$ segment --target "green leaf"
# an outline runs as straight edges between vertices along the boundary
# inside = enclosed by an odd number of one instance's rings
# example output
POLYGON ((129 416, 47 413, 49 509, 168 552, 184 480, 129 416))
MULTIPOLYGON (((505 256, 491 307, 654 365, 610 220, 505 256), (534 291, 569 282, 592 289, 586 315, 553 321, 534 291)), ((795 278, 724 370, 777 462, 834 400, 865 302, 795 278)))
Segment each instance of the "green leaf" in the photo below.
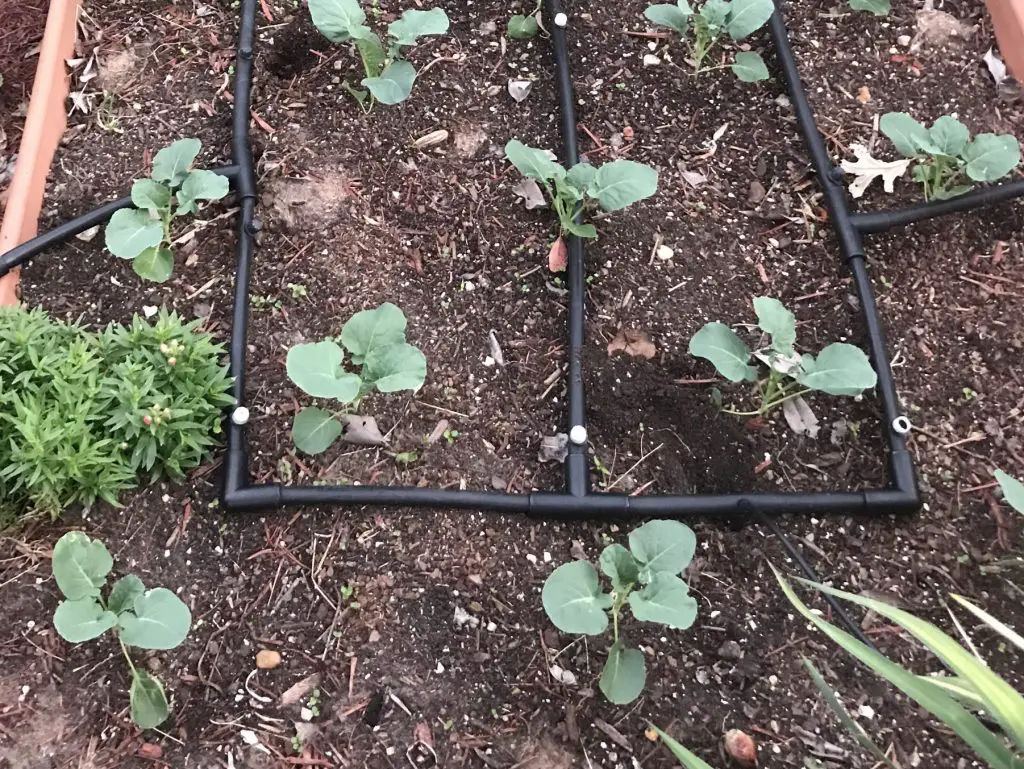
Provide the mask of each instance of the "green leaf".
POLYGON ((754 52, 738 52, 734 58, 734 63, 730 66, 733 72, 742 82, 758 82, 769 78, 769 72, 761 56, 754 52))
POLYGON ((1015 510, 1019 513, 1024 514, 1024 485, 1020 481, 1001 470, 997 469, 994 474, 999 484, 1004 496, 1005 501, 1015 510))
POLYGON ((602 572, 612 580, 613 588, 618 592, 623 592, 639 582, 640 576, 640 566, 629 551, 620 544, 615 543, 607 546, 601 554, 599 562, 602 572))
POLYGON ((113 214, 105 229, 105 243, 107 248, 114 256, 125 259, 133 259, 146 250, 160 245, 164 236, 164 229, 161 220, 153 218, 147 210, 131 209, 120 209, 113 214))
POLYGON ((852 718, 834 690, 829 685, 821 674, 808 658, 802 657, 803 664, 808 671, 814 683, 830 708, 844 727, 854 738, 863 749, 869 753, 878 761, 893 769, 897 769, 884 753, 871 739, 863 727, 852 718))
POLYGON ((366 16, 357 0, 309 0, 308 5, 312 21, 319 31, 332 42, 339 43, 362 39, 373 32, 365 24, 366 16))
POLYGON ((116 615, 132 608, 137 597, 145 592, 144 584, 138 576, 129 574, 123 577, 115 582, 108 597, 107 606, 108 610, 116 615))
POLYGON ((649 21, 656 25, 672 29, 683 35, 687 33, 693 12, 685 0, 681 0, 680 4, 655 4, 650 6, 645 10, 644 15, 649 21))
POLYGON ((760 328, 771 336, 772 349, 782 355, 792 354, 796 338, 796 317, 779 299, 763 296, 754 298, 754 308, 758 318, 758 324, 760 328))
POLYGON ((153 164, 152 178, 159 182, 164 182, 174 189, 182 184, 189 173, 189 169, 194 162, 201 150, 201 142, 196 138, 180 139, 158 152, 154 159, 153 164))
POLYGON ((717 35, 718 33, 725 25, 731 9, 731 5, 729 0, 707 0, 700 12, 700 17, 710 29, 713 35, 717 35))
POLYGON ((145 178, 134 181, 132 186, 131 197, 133 205, 140 209, 156 211, 161 211, 167 209, 170 203, 171 191, 167 186, 151 179, 145 178))
POLYGON ((927 128, 908 114, 900 112, 894 112, 883 115, 880 120, 879 126, 882 133, 888 137, 898 151, 906 157, 914 158, 920 155, 922 146, 930 143, 930 135, 927 128))
POLYGON ((101 635, 117 623, 117 616, 113 612, 105 610, 93 595, 85 598, 61 601, 55 611, 53 620, 55 629, 63 639, 71 643, 79 643, 91 640, 101 635))
POLYGON ((1004 177, 1019 164, 1021 159, 1019 143, 1014 136, 985 133, 977 136, 964 150, 961 156, 966 163, 965 170, 968 177, 975 181, 994 181, 1004 177))
POLYGON ((891 10, 891 0, 849 0, 849 7, 854 10, 859 11, 866 11, 872 13, 877 16, 887 16, 891 10))
POLYGON ((973 187, 966 185, 960 185, 947 189, 938 188, 934 191, 932 198, 936 200, 945 200, 957 197, 971 191, 973 187))
POLYGON ((164 650, 176 648, 185 638, 191 626, 191 613, 187 606, 171 591, 165 588, 155 588, 135 597, 133 604, 133 612, 126 612, 118 616, 121 640, 127 645, 147 649, 164 650))
POLYGON ((542 589, 542 606, 554 625, 565 633, 596 635, 603 632, 608 626, 608 618, 606 612, 612 605, 611 597, 601 590, 597 573, 589 562, 577 560, 561 565, 547 578, 542 589))
POLYGON ((350 403, 358 397, 361 385, 360 376, 342 370, 344 351, 331 339, 319 342, 296 345, 289 350, 286 359, 286 369, 289 379, 309 396, 320 398, 332 398, 344 403, 350 403))
POLYGON ((658 623, 674 629, 688 629, 696 619, 698 608, 697 602, 689 593, 687 584, 678 576, 663 571, 655 573, 652 580, 642 591, 629 593, 629 604, 635 618, 640 621, 658 623))
POLYGON ((54 546, 52 565, 53 574, 58 587, 63 595, 70 601, 99 596, 100 592, 113 565, 113 560, 103 543, 91 539, 81 531, 72 531, 63 535, 54 546))
POLYGON ((393 105, 401 102, 408 98, 411 93, 416 77, 416 71, 412 64, 403 60, 398 60, 390 63, 381 73, 379 77, 364 78, 361 82, 381 104, 393 105))
POLYGON ((637 698, 642 691, 646 680, 646 666, 644 657, 640 649, 626 649, 620 641, 612 646, 599 682, 599 687, 609 701, 619 705, 628 704, 637 698))
MULTIPOLYGON (((369 76, 379 76, 387 62, 387 54, 379 37, 372 32, 356 41, 356 47, 363 61, 365 73, 369 76)), ((363 99, 368 97, 369 91, 359 91, 349 88, 350 92, 362 103, 363 99), (366 94, 362 99, 359 94, 366 94)))
POLYGON ((665 745, 673 755, 685 769, 713 769, 712 767, 672 738, 662 730, 652 724, 651 727, 657 734, 665 745))
POLYGON ((929 130, 929 137, 931 142, 940 154, 952 157, 958 157, 969 142, 969 132, 966 126, 958 120, 950 116, 943 116, 936 120, 929 130))
POLYGON ((342 344, 350 353, 354 364, 361 365, 365 360, 367 355, 376 347, 385 347, 406 342, 405 332, 407 325, 407 320, 402 310, 392 303, 385 303, 376 308, 356 313, 343 327, 341 337, 342 344))
MULTIPOLYGON (((1024 638, 1004 623, 972 603, 962 596, 955 594, 951 594, 952 598, 969 611, 986 625, 1018 648, 1024 651, 1024 638)), ((1024 722, 1020 726, 1024 731, 1024 722)))
MULTIPOLYGON (((574 191, 578 193, 577 200, 581 200, 585 191, 593 185, 598 172, 596 168, 588 163, 579 163, 569 169, 563 182, 571 187, 574 191)), ((559 191, 563 185, 559 183, 559 191)))
POLYGON ((506 157, 519 171, 523 176, 541 181, 547 181, 553 179, 564 179, 568 172, 559 164, 551 159, 547 151, 537 148, 530 147, 517 140, 513 139, 506 144, 504 148, 506 157))
POLYGON ((620 210, 634 203, 651 196, 657 191, 658 177, 657 171, 649 166, 629 160, 617 160, 599 167, 587 191, 590 196, 597 199, 604 210, 609 211, 620 210))
POLYGON ((294 420, 292 430, 292 439, 297 449, 305 454, 316 455, 326 451, 342 433, 343 429, 341 424, 331 413, 315 407, 306 407, 297 414, 294 420))
POLYGON ((195 201, 202 200, 220 200, 228 194, 230 186, 227 178, 208 170, 193 170, 186 178, 176 196, 178 205, 176 216, 197 212, 195 201))
POLYGON ((143 279, 159 283, 164 282, 170 278, 173 273, 173 253, 169 248, 163 247, 147 248, 132 261, 133 270, 143 279))
POLYGON ((134 672, 130 689, 130 709, 132 721, 144 729, 155 728, 161 725, 169 716, 169 709, 165 693, 160 682, 144 670, 136 668, 134 672))
POLYGON ((877 375, 865 353, 858 347, 845 343, 833 343, 824 348, 816 359, 810 355, 803 355, 801 362, 801 369, 793 376, 799 383, 811 389, 837 396, 854 396, 873 388, 877 382, 877 375))
POLYGON ((732 0, 727 26, 727 30, 732 39, 736 41, 744 39, 766 24, 775 9, 773 0, 732 0))
POLYGON ((508 24, 507 31, 508 37, 514 39, 526 39, 533 38, 538 33, 538 24, 536 19, 533 15, 527 16, 518 14, 511 17, 508 24))
POLYGON ((372 384, 379 391, 385 393, 407 390, 415 392, 423 385, 426 375, 426 358, 419 349, 409 343, 402 343, 382 347, 378 345, 372 349, 366 358, 362 374, 363 380, 367 385, 372 384))
POLYGON ((757 380, 757 369, 748 363, 752 353, 734 331, 726 325, 716 321, 706 324, 691 338, 688 349, 690 355, 703 358, 710 361, 721 375, 734 382, 757 380))
POLYGON ((693 531, 680 521, 670 520, 652 520, 629 533, 629 546, 633 555, 641 565, 640 577, 643 583, 651 582, 655 574, 662 572, 676 575, 683 571, 692 561, 696 547, 696 538, 693 531))
POLYGON ((592 224, 588 223, 578 223, 570 219, 563 223, 566 231, 570 234, 579 237, 592 239, 597 237, 596 227, 592 224))
POLYGON ((399 19, 388 25, 388 35, 392 38, 394 46, 408 46, 415 45, 421 36, 445 34, 449 29, 449 18, 442 8, 434 8, 427 11, 411 9, 405 11, 399 19))

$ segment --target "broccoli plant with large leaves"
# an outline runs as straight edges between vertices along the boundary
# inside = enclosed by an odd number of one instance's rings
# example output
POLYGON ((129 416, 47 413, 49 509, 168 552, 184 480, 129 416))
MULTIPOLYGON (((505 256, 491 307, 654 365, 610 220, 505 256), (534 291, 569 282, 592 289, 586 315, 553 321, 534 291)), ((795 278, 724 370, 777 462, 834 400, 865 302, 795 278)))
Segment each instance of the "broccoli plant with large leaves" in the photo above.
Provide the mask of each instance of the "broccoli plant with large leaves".
POLYGON ((449 28, 449 18, 443 9, 407 10, 387 27, 387 46, 366 23, 367 17, 358 0, 309 0, 309 9, 314 24, 322 34, 334 43, 353 43, 358 53, 365 75, 361 81, 362 89, 343 83, 365 112, 371 111, 374 101, 387 105, 398 104, 409 97, 417 77, 415 66, 403 58, 402 48, 417 45, 420 37, 445 34, 449 28))
MULTIPOLYGON (((679 0, 674 4, 655 4, 648 7, 644 15, 653 24, 675 30, 686 43, 695 74, 720 67, 707 67, 704 62, 710 53, 726 35, 736 43, 741 42, 766 24, 775 9, 773 0, 707 0, 698 10, 694 10, 687 0, 679 0)), ((769 74, 761 55, 751 51, 740 51, 735 54, 730 68, 741 81, 754 82, 767 79, 769 74)))
POLYGON ((132 208, 121 209, 113 214, 105 229, 106 247, 114 256, 132 261, 133 269, 142 278, 161 283, 170 278, 173 272, 173 258, 171 228, 175 218, 198 213, 198 201, 219 201, 229 193, 228 178, 207 170, 191 168, 201 150, 201 142, 197 139, 182 139, 159 151, 154 159, 151 178, 136 179, 131 190, 132 208))
POLYGON ((866 355, 859 347, 845 343, 834 343, 827 346, 816 356, 796 353, 796 318, 779 300, 769 297, 756 297, 754 303, 759 329, 768 336, 768 343, 752 351, 730 327, 717 321, 706 324, 692 337, 689 346, 689 354, 709 360, 721 375, 732 382, 756 382, 760 396, 760 405, 756 410, 744 412, 722 409, 727 413, 739 416, 762 416, 788 401, 813 391, 839 396, 854 397, 876 386, 877 375, 866 355), (767 377, 762 378, 756 362, 768 368, 767 377))
POLYGON ((115 633, 131 673, 130 710, 132 720, 142 728, 156 728, 169 717, 168 702, 161 682, 145 670, 135 665, 128 651, 129 647, 151 650, 170 650, 182 643, 191 628, 191 611, 172 591, 165 588, 147 589, 139 577, 130 573, 115 581, 105 598, 102 592, 113 566, 113 559, 104 544, 79 531, 71 531, 61 537, 54 547, 52 563, 53 576, 64 599, 57 607, 53 619, 58 634, 68 642, 80 643, 96 639, 109 630, 115 633))
POLYGON ((390 393, 407 390, 416 392, 423 384, 426 376, 426 358, 420 350, 406 341, 407 319, 395 304, 385 303, 376 308, 356 313, 343 327, 340 337, 341 345, 332 339, 296 345, 287 353, 286 366, 288 378, 305 393, 315 398, 332 400, 342 405, 340 410, 333 412, 314 406, 303 408, 295 418, 292 431, 293 442, 300 451, 312 455, 326 451, 345 430, 338 417, 356 410, 361 399, 372 392, 390 393), (346 349, 351 365, 359 368, 358 373, 345 370, 344 366, 346 349))
POLYGON ((680 573, 690 564, 695 552, 696 538, 692 530, 681 522, 655 519, 629 533, 629 548, 613 542, 604 549, 599 560, 600 569, 610 581, 612 590, 605 593, 596 569, 589 561, 579 560, 561 565, 547 578, 542 590, 542 606, 554 625, 564 632, 575 634, 600 635, 607 631, 611 614, 612 642, 599 684, 601 690, 613 704, 626 704, 636 699, 643 689, 646 679, 646 666, 643 654, 638 648, 628 648, 620 636, 620 615, 627 604, 637 620, 677 629, 688 629, 695 621, 698 607, 680 573))

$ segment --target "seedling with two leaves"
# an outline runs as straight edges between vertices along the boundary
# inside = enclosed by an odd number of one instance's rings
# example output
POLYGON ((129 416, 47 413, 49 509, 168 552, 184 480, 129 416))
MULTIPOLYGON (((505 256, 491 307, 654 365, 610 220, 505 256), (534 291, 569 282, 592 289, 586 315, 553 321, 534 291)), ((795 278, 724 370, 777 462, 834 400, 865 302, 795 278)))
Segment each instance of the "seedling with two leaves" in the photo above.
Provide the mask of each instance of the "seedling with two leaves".
MULTIPOLYGON (((720 67, 707 67, 704 63, 709 54, 726 34, 735 42, 741 42, 766 24, 775 9, 773 0, 707 0, 700 9, 695 11, 686 0, 678 0, 675 4, 655 4, 648 7, 644 15, 653 24, 671 29, 679 33, 686 44, 696 75, 720 67)), ((754 52, 742 51, 736 54, 730 68, 739 79, 745 82, 754 82, 766 79, 770 76, 761 55, 754 52)))
POLYGON ((415 392, 423 385, 426 375, 426 358, 418 348, 406 342, 405 332, 407 321, 402 311, 390 302, 373 309, 358 312, 343 326, 339 345, 333 339, 293 346, 287 354, 286 365, 288 378, 305 393, 315 398, 331 399, 343 405, 343 409, 336 413, 312 406, 304 408, 295 417, 291 434, 297 449, 307 454, 316 455, 325 451, 344 433, 344 426, 338 417, 348 415, 357 409, 361 399, 374 390, 385 393, 407 390, 415 392), (351 364, 360 367, 359 374, 344 370, 345 349, 349 352, 351 364))
POLYGON ((116 257, 132 260, 133 269, 143 279, 159 282, 168 280, 173 272, 173 253, 171 247, 171 225, 175 218, 197 213, 199 201, 213 201, 223 199, 229 192, 228 178, 207 170, 190 170, 201 149, 201 142, 197 139, 182 139, 159 151, 154 159, 151 178, 136 179, 131 190, 132 208, 121 209, 113 214, 105 229, 105 246, 116 257))
POLYGON ((443 9, 435 8, 426 11, 406 10, 400 18, 388 25, 387 48, 379 37, 366 23, 367 17, 358 0, 309 0, 309 9, 314 24, 322 34, 334 43, 353 43, 358 51, 365 75, 361 82, 364 90, 343 84, 366 112, 370 112, 375 100, 386 105, 397 104, 409 98, 417 76, 416 68, 402 57, 402 48, 416 45, 420 37, 445 34, 449 28, 449 18, 443 9))
POLYGON ((839 396, 855 397, 877 385, 877 375, 864 352, 858 347, 844 343, 834 343, 825 347, 817 357, 806 353, 801 355, 796 352, 796 318, 778 299, 757 296, 753 301, 759 327, 770 339, 768 346, 752 351, 729 326, 716 321, 706 324, 692 337, 689 346, 689 354, 709 360, 721 375, 732 382, 756 382, 760 396, 760 405, 756 410, 745 412, 723 409, 725 413, 741 416, 764 416, 780 405, 813 391, 839 396), (761 379, 758 367, 751 364, 751 357, 768 367, 768 377, 761 379))
POLYGON ((512 39, 529 39, 535 37, 540 27, 538 19, 541 9, 543 0, 538 0, 532 13, 528 14, 517 14, 512 16, 508 22, 507 31, 508 37, 512 39))
POLYGON ((608 545, 601 554, 599 562, 602 572, 611 580, 612 592, 604 592, 597 572, 591 562, 579 560, 561 565, 546 580, 542 590, 542 607, 555 626, 568 634, 601 635, 607 631, 611 613, 612 643, 599 683, 601 690, 613 704, 626 704, 638 698, 646 682, 646 666, 643 654, 639 649, 627 648, 620 637, 620 616, 627 603, 637 620, 677 629, 688 629, 696 619, 698 607, 680 574, 690 563, 695 552, 696 538, 691 529, 678 521, 653 520, 629 533, 629 549, 617 543, 608 545))
POLYGON ((139 576, 129 574, 115 581, 105 600, 102 593, 114 561, 103 543, 92 539, 79 530, 62 535, 54 547, 52 565, 53 578, 65 598, 57 607, 53 620, 58 634, 68 642, 77 643, 94 640, 110 629, 116 636, 131 672, 130 711, 132 720, 142 728, 155 728, 165 721, 169 714, 168 702, 161 683, 147 671, 136 666, 128 652, 128 647, 152 650, 170 650, 182 643, 191 628, 191 611, 173 592, 165 588, 146 589, 139 576))
POLYGON ((972 141, 968 128, 953 116, 941 116, 929 129, 908 114, 896 112, 883 115, 878 126, 903 156, 917 161, 912 172, 913 180, 922 184, 925 200, 943 200, 963 194, 973 189, 966 181, 991 182, 1004 178, 1021 163, 1020 145, 1014 136, 989 133, 978 134, 972 141))

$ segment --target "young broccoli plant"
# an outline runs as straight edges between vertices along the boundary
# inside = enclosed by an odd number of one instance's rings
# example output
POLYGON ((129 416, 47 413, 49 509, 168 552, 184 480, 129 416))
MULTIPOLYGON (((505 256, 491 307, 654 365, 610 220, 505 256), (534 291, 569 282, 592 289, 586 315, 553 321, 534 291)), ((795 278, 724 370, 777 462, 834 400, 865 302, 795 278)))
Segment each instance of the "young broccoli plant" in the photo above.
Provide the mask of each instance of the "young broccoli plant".
POLYGON ((612 618, 612 642, 599 684, 601 690, 613 704, 626 704, 639 697, 646 680, 646 667, 643 653, 638 649, 626 647, 620 636, 620 616, 627 603, 636 619, 677 629, 688 629, 696 619, 698 606, 679 574, 690 564, 695 552, 696 539, 692 530, 681 522, 655 519, 632 531, 628 536, 629 550, 619 544, 609 544, 602 553, 599 562, 601 570, 611 581, 612 591, 604 593, 595 567, 588 561, 580 560, 561 565, 546 580, 542 590, 542 607, 555 626, 566 633, 596 635, 605 633, 609 625, 608 612, 612 618))
POLYGON ((204 200, 215 201, 225 197, 230 189, 228 179, 209 170, 190 170, 201 149, 201 142, 197 139, 182 139, 159 151, 154 159, 151 178, 136 179, 131 190, 132 207, 114 212, 105 229, 105 246, 116 257, 132 260, 133 270, 144 279, 162 283, 171 277, 173 270, 173 253, 171 249, 171 225, 175 218, 197 213, 197 202, 204 200))
POLYGON ((969 192, 973 187, 966 181, 991 182, 1004 178, 1021 163, 1020 145, 1014 135, 980 134, 971 140, 968 128, 956 118, 945 116, 939 118, 929 129, 906 113, 886 113, 880 120, 880 128, 902 155, 917 161, 912 173, 914 180, 922 184, 925 200, 950 198, 969 192))
POLYGON ((152 650, 170 650, 182 643, 191 628, 191 611, 173 592, 165 588, 146 589, 139 577, 129 574, 114 582, 105 600, 102 593, 114 561, 103 543, 92 539, 80 531, 71 531, 61 537, 53 549, 52 572, 57 585, 65 599, 58 605, 53 618, 55 629, 68 642, 79 643, 95 639, 110 629, 114 632, 130 669, 132 680, 129 693, 131 719, 142 728, 155 728, 165 721, 169 714, 168 702, 160 681, 132 661, 128 647, 152 650))
POLYGON ((795 351, 796 333, 796 318, 778 299, 758 296, 753 300, 759 328, 769 336, 770 343, 752 352, 733 330, 723 323, 713 322, 706 324, 690 339, 689 350, 691 355, 709 360, 723 377, 733 382, 756 382, 761 396, 758 410, 746 412, 722 409, 727 413, 739 416, 763 416, 787 401, 813 391, 818 391, 837 396, 857 396, 876 385, 877 376, 864 352, 857 347, 844 343, 834 343, 827 346, 816 357, 807 353, 800 355, 795 351), (768 377, 760 378, 759 369, 750 363, 751 356, 768 367, 768 377))
POLYGON ((309 10, 314 24, 322 34, 334 43, 353 43, 359 54, 365 75, 361 82, 366 91, 343 83, 367 114, 372 108, 374 100, 386 105, 394 105, 406 100, 411 93, 417 74, 412 64, 402 58, 401 48, 416 45, 421 36, 445 34, 449 28, 449 18, 443 9, 435 8, 427 11, 408 10, 398 19, 388 25, 387 44, 386 49, 380 37, 366 25, 367 18, 358 0, 309 0, 309 10))
POLYGON ((597 238, 595 225, 579 221, 581 214, 596 207, 606 211, 616 211, 627 207, 654 194, 657 190, 658 174, 652 167, 629 160, 616 160, 597 168, 587 163, 580 163, 567 170, 553 159, 552 154, 545 150, 530 147, 517 140, 510 140, 505 147, 506 156, 523 176, 540 184, 559 218, 561 235, 570 234, 586 238, 597 238))
MULTIPOLYGON (((766 24, 775 8, 772 0, 707 0, 699 10, 692 9, 687 0, 677 0, 676 4, 656 4, 648 7, 644 15, 653 24, 671 29, 679 33, 686 44, 696 74, 720 67, 705 67, 704 61, 726 33, 735 42, 741 42, 766 24)), ((730 67, 735 75, 744 82, 754 82, 766 79, 770 76, 761 55, 754 52, 737 52, 730 67)))
POLYGON ((305 393, 315 398, 333 399, 344 407, 336 413, 312 406, 301 409, 293 423, 292 435, 296 448, 307 454, 316 455, 326 451, 345 430, 338 418, 356 410, 361 399, 374 390, 385 393, 407 390, 415 392, 423 385, 426 375, 426 358, 418 348, 406 342, 405 332, 407 321, 402 311, 390 302, 373 309, 357 313, 342 327, 340 347, 333 339, 293 346, 287 354, 286 365, 288 378, 305 393), (342 347, 349 352, 351 364, 360 368, 358 374, 343 369, 345 353, 342 347))

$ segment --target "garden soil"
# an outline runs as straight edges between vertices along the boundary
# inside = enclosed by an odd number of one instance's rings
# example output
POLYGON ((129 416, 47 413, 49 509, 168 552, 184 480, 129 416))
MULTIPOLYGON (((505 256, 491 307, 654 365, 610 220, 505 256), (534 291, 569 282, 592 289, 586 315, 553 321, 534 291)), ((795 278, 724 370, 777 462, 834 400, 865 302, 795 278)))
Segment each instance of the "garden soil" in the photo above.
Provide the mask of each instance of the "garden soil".
MULTIPOLYGON (((697 624, 685 633, 624 625, 629 643, 642 645, 648 665, 648 689, 628 708, 608 705, 595 686, 608 646, 556 633, 542 613, 539 588, 555 566, 626 538, 626 524, 565 524, 475 512, 356 509, 231 516, 218 509, 219 458, 178 486, 158 484, 124 495, 122 507, 69 512, 60 522, 35 522, 0 539, 0 766, 341 767, 671 767, 672 759, 644 733, 655 722, 718 767, 723 733, 737 727, 757 739, 762 767, 870 766, 819 698, 800 661, 811 657, 865 727, 904 766, 952 767, 969 757, 956 738, 796 620, 768 566, 794 567, 767 530, 694 521, 700 547, 687 577, 701 606, 697 624), (127 721, 127 672, 111 640, 73 647, 57 638, 50 619, 59 597, 50 575, 50 549, 64 530, 80 527, 109 544, 118 572, 175 589, 192 608, 195 628, 181 648, 143 658, 171 692, 174 715, 164 730, 141 733, 127 721), (280 652, 278 667, 256 669, 260 649, 280 652)), ((408 103, 363 114, 342 87, 357 74, 352 53, 318 38, 301 3, 262 2, 252 118, 263 226, 255 267, 248 352, 251 462, 256 481, 396 484, 514 491, 559 488, 562 467, 538 459, 540 441, 564 428, 565 310, 564 282, 546 269, 552 217, 524 207, 501 149, 509 138, 559 150, 557 100, 548 41, 509 41, 502 34, 510 14, 531 8, 494 0, 447 4, 453 32, 412 51, 421 76, 408 103), (334 335, 354 312, 386 301, 398 303, 428 361, 428 383, 418 394, 369 398, 362 407, 390 437, 384 449, 339 444, 318 458, 295 455, 289 425, 303 398, 284 375, 288 347, 334 335), (525 102, 508 97, 509 78, 533 82, 525 102), (416 139, 447 130, 441 144, 417 148, 416 139)), ((816 438, 795 435, 781 415, 750 420, 718 414, 711 403, 713 387, 734 407, 751 408, 751 394, 687 355, 687 339, 709 319, 753 329, 753 296, 776 295, 796 312, 800 346, 814 352, 832 341, 865 341, 858 308, 779 78, 749 86, 723 69, 692 78, 681 47, 645 27, 642 2, 568 3, 570 49, 584 154, 594 164, 625 157, 659 168, 659 194, 633 208, 598 219, 599 240, 588 246, 587 387, 595 485, 636 494, 877 488, 886 478, 876 399, 808 398, 821 426, 816 438), (608 351, 627 332, 650 357, 608 351)), ((1021 422, 1024 276, 1020 208, 1009 205, 870 238, 869 260, 927 506, 913 518, 783 518, 781 524, 828 581, 897 603, 957 634, 945 606, 950 591, 967 595, 1021 631, 1021 524, 995 496, 993 467, 1024 476, 1021 422)), ((205 166, 228 164, 236 10, 224 3, 93 0, 86 4, 79 57, 97 56, 100 77, 75 80, 83 99, 56 160, 42 224, 51 226, 126 193, 159 148, 184 135, 201 138, 205 166)), ((886 111, 905 110, 924 120, 954 112, 974 130, 1024 133, 1017 94, 993 82, 981 59, 994 40, 979 2, 949 4, 945 37, 906 0, 883 21, 825 0, 795 4, 789 19, 796 53, 821 126, 837 161, 857 142, 892 157, 873 120, 886 111)), ((180 228, 174 279, 145 285, 90 232, 32 263, 21 277, 24 302, 97 326, 163 305, 202 319, 217 338, 228 339, 233 281, 234 206, 229 198, 180 228)), ((869 614, 862 627, 887 653, 922 674, 939 666, 897 630, 869 614)), ((1021 689, 1021 659, 962 617, 965 630, 993 666, 1021 689)), ((873 188, 860 204, 866 210, 906 205, 918 192, 904 179, 891 197, 873 188)), ((382 0, 372 23, 384 24, 402 9, 382 0)), ((770 42, 760 33, 750 43, 774 66, 770 42)))

